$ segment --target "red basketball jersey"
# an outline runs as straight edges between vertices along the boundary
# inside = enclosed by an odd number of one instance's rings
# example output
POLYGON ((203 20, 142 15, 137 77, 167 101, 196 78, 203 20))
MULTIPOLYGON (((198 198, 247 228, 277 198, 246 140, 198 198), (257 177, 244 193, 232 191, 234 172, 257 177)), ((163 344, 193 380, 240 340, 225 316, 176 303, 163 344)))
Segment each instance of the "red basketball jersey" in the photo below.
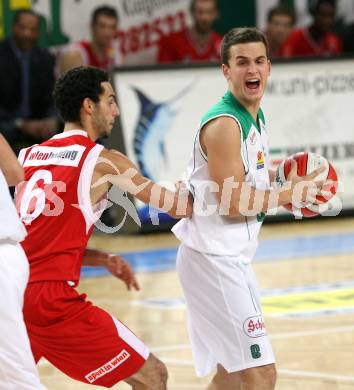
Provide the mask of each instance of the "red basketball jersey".
POLYGON ((341 54, 342 50, 342 42, 339 36, 331 32, 327 32, 323 37, 320 42, 315 42, 312 38, 307 28, 299 29, 293 31, 287 39, 280 50, 280 57, 313 56, 333 56, 341 54))
POLYGON ((159 44, 159 49, 157 62, 162 63, 181 62, 186 63, 202 61, 215 61, 220 60, 220 49, 222 37, 214 31, 211 35, 208 44, 204 47, 199 47, 190 34, 188 30, 181 30, 183 31, 172 33, 172 34, 162 38, 159 44))
POLYGON ((103 147, 97 144, 90 139, 85 131, 74 130, 64 132, 55 136, 41 144, 20 151, 19 159, 24 168, 25 176, 25 183, 17 187, 16 206, 21 218, 27 229, 28 234, 22 244, 30 263, 30 277, 29 282, 44 281, 72 281, 76 283, 79 279, 83 255, 94 224, 101 214, 106 202, 100 202, 96 211, 91 208, 90 192, 91 180, 95 165, 103 147))
POLYGON ((105 57, 101 59, 96 55, 92 49, 90 41, 80 41, 76 43, 75 42, 74 47, 80 50, 84 60, 84 65, 97 67, 102 69, 109 70, 116 66, 122 65, 122 59, 117 47, 113 44, 108 48, 107 48, 105 57))

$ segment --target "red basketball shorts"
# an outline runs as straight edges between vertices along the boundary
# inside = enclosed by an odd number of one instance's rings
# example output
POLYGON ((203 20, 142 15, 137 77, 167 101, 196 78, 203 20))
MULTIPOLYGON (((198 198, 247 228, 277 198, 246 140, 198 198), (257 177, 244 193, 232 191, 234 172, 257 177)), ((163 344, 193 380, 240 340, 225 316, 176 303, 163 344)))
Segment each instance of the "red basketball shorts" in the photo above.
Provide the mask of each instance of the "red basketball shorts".
POLYGON ((37 363, 42 356, 71 378, 87 383, 105 387, 111 387, 120 381, 129 377, 138 371, 149 355, 149 349, 132 332, 119 321, 103 310, 86 300, 86 294, 80 294, 65 282, 39 282, 29 284, 25 294, 24 315, 33 353, 37 363))

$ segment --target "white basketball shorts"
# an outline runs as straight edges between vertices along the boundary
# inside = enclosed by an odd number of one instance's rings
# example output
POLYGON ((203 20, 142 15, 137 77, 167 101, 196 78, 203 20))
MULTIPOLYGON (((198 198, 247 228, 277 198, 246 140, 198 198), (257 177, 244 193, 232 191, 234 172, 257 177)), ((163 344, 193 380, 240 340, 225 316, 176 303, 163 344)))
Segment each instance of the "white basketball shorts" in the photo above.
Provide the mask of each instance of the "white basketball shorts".
POLYGON ((29 266, 28 261, 22 248, 19 244, 9 240, 0 240, 0 390, 45 390, 45 387, 41 385, 32 353, 23 318, 22 309, 24 292, 27 284, 29 272, 29 266))
POLYGON ((249 368, 275 363, 274 356, 266 330, 260 304, 260 296, 254 272, 250 264, 245 264, 230 256, 217 256, 200 253, 182 244, 179 248, 177 256, 177 270, 184 293, 187 306, 188 326, 189 336, 196 368, 197 376, 206 376, 216 369, 217 364, 222 365, 227 372, 236 372, 249 368))

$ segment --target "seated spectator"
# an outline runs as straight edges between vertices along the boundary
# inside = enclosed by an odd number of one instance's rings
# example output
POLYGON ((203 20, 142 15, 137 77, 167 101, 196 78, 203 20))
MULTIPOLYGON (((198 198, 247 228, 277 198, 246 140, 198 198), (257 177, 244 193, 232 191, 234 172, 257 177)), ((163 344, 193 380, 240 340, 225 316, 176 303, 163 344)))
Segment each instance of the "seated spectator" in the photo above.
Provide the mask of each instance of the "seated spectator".
POLYGON ((55 134, 58 125, 52 98, 52 92, 54 84, 54 68, 55 60, 48 50, 37 47, 39 33, 40 17, 33 10, 21 9, 16 12, 13 20, 11 37, 0 43, 0 131, 17 153, 21 148, 41 142, 55 134))
POLYGON ((159 43, 158 56, 158 63, 185 63, 203 61, 220 60, 220 48, 222 37, 213 30, 213 25, 218 16, 217 0, 192 0, 190 8, 193 24, 190 28, 177 32, 171 34, 162 38, 159 43))
POLYGON ((294 10, 284 5, 278 5, 270 10, 268 14, 266 30, 265 32, 268 40, 270 58, 274 58, 278 57, 280 53, 280 49, 292 31, 296 22, 296 16, 294 10))
POLYGON ((342 42, 339 36, 333 32, 335 22, 336 8, 335 0, 318 0, 311 11, 313 18, 312 24, 308 27, 296 30, 291 34, 281 49, 280 54, 285 57, 306 56, 320 56, 325 57, 339 55, 342 51, 342 42))
POLYGON ((63 50, 58 59, 58 73, 60 74, 72 68, 84 65, 97 67, 105 70, 109 70, 114 67, 122 64, 122 58, 118 48, 114 44, 115 39, 118 27, 118 15, 115 8, 108 6, 100 6, 93 11, 91 18, 91 41, 83 40, 75 43, 63 50))

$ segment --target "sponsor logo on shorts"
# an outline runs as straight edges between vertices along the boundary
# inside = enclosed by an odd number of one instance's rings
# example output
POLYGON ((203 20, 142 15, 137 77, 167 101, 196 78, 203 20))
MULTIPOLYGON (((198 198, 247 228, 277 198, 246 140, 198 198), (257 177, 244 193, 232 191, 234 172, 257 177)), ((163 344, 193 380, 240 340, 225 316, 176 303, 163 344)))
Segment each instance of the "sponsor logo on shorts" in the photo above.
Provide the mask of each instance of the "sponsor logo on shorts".
POLYGON ((92 384, 93 383, 98 379, 107 374, 115 369, 119 366, 130 357, 130 355, 126 350, 122 350, 118 355, 108 362, 104 364, 100 367, 94 370, 85 376, 86 380, 90 383, 92 384))
POLYGON ((266 335, 266 332, 264 320, 262 316, 253 316, 255 317, 250 317, 245 320, 243 325, 244 331, 245 332, 247 336, 254 338, 261 337, 266 335))
POLYGON ((261 357, 262 355, 260 351, 260 348, 258 344, 255 344, 250 346, 251 355, 253 359, 257 359, 261 357))

